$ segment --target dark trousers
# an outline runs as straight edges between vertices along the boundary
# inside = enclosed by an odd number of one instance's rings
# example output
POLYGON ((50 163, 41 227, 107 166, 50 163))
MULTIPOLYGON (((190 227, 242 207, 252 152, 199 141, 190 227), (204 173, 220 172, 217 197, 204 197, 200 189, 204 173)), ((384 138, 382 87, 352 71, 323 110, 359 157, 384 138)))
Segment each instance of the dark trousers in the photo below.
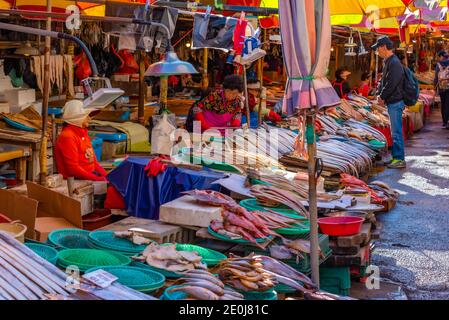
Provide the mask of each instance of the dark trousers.
POLYGON ((440 92, 441 102, 441 109, 443 124, 448 124, 449 118, 449 90, 445 90, 440 92))

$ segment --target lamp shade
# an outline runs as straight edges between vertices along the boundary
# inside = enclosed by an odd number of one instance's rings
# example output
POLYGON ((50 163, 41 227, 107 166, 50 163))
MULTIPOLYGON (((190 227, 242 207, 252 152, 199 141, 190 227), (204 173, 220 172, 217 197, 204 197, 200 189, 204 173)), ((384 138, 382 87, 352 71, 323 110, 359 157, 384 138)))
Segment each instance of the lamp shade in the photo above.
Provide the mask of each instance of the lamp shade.
POLYGON ((188 74, 197 74, 198 72, 193 66, 193 65, 187 62, 180 60, 177 55, 174 51, 168 51, 165 55, 164 59, 161 61, 153 64, 149 66, 145 73, 145 76, 152 76, 156 77, 161 76, 177 75, 188 74))

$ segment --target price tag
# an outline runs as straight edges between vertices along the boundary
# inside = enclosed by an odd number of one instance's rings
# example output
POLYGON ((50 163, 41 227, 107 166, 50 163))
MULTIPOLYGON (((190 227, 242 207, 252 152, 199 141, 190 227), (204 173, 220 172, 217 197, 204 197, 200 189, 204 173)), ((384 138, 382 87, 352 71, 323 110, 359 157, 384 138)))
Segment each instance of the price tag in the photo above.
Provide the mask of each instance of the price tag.
POLYGON ((111 285, 114 281, 118 280, 119 279, 115 276, 101 269, 94 271, 84 275, 82 277, 90 281, 96 285, 102 288, 105 288, 111 285))

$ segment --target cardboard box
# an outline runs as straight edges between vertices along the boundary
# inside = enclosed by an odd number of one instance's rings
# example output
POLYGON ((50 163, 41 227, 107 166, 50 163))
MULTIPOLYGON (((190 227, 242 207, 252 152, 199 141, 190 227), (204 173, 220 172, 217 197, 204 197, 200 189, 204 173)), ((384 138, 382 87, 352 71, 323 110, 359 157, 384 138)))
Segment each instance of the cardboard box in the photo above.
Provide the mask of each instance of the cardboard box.
POLYGON ((82 228, 81 203, 77 200, 60 193, 31 182, 27 182, 28 197, 37 201, 38 201, 37 215, 35 222, 36 239, 39 241, 45 241, 51 231, 63 228, 82 228))
POLYGON ((222 208, 218 207, 200 204, 193 198, 187 195, 162 205, 160 208, 159 220, 165 222, 177 225, 204 227, 208 227, 212 220, 222 221, 222 217, 221 214, 222 208))
POLYGON ((15 192, 0 189, 0 212, 12 220, 20 220, 23 224, 27 226, 27 230, 24 236, 31 239, 35 239, 35 226, 37 214, 38 205, 38 201, 19 194, 15 192))

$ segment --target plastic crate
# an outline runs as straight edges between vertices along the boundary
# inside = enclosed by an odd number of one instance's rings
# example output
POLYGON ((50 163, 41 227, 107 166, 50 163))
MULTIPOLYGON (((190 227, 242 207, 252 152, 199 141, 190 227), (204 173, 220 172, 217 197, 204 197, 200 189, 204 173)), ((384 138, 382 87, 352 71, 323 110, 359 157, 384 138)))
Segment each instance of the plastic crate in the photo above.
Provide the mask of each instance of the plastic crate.
POLYGON ((95 154, 98 161, 101 161, 102 157, 102 153, 103 139, 96 137, 95 138, 91 140, 93 149, 94 149, 95 154))
POLYGON ((105 141, 112 142, 120 142, 127 141, 127 135, 123 133, 95 133, 95 136, 105 141))
POLYGON ((349 295, 349 293, 351 286, 350 267, 339 267, 337 268, 320 268, 320 288, 321 290, 340 295, 349 295))

